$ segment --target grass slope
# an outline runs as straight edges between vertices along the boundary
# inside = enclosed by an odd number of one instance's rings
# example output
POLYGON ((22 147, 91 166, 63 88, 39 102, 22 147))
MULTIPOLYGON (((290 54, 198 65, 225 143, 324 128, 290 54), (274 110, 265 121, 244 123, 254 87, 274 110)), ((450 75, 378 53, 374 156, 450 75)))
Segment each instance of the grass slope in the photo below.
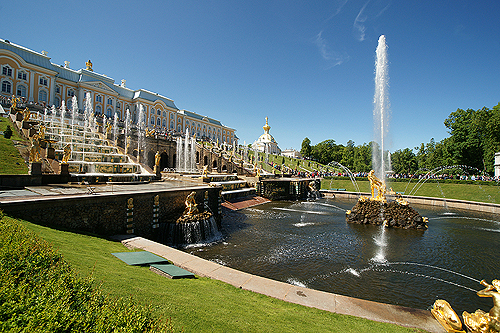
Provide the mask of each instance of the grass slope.
POLYGON ((51 229, 26 222, 22 223, 51 243, 82 276, 92 274, 94 279, 102 283, 103 290, 112 296, 123 297, 131 297, 146 305, 151 305, 155 315, 165 318, 171 317, 174 327, 183 328, 185 332, 423 332, 419 330, 410 329, 388 324, 375 322, 350 316, 339 315, 286 302, 262 295, 239 289, 219 281, 206 278, 171 280, 155 274, 144 267, 128 266, 111 255, 112 252, 123 252, 127 250, 119 243, 96 237, 51 229))
MULTIPOLYGON (((397 192, 403 192, 408 195, 412 190, 412 195, 430 197, 465 200, 479 202, 500 203, 500 186, 496 185, 484 185, 476 184, 472 185, 466 184, 460 184, 437 182, 434 180, 429 180, 420 187, 413 188, 417 183, 415 180, 410 183, 406 182, 392 182, 389 180, 387 187, 392 189, 397 192)), ((354 186, 350 180, 340 179, 323 179, 321 185, 323 189, 335 189, 342 188, 354 192, 356 191, 354 186)), ((361 192, 370 192, 370 183, 367 181, 357 181, 359 188, 361 192)))
POLYGON ((13 136, 9 139, 5 139, 3 135, 0 135, 0 174, 28 174, 28 168, 18 149, 14 146, 14 141, 26 141, 18 134, 16 127, 12 123, 9 118, 0 118, 0 131, 4 131, 9 124, 13 132, 13 136))

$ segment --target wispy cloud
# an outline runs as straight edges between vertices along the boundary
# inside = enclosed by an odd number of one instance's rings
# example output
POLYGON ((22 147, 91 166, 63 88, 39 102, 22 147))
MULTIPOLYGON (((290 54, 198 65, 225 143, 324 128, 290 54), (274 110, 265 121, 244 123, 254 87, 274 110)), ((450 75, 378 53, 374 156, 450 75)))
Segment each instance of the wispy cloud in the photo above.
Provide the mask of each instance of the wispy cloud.
POLYGON ((368 0, 363 6, 358 13, 354 21, 353 26, 354 33, 356 38, 360 41, 364 41, 366 38, 367 29, 366 25, 367 21, 376 19, 382 15, 390 6, 390 1, 382 0, 375 0, 372 6, 372 0, 368 0))
POLYGON ((328 21, 340 13, 345 5, 346 5, 349 0, 336 0, 335 3, 335 10, 334 10, 332 15, 331 16, 327 18, 325 22, 328 21))
POLYGON ((366 28, 364 23, 365 23, 367 19, 367 15, 364 13, 367 6, 370 2, 370 0, 368 0, 361 9, 356 17, 354 21, 353 27, 355 31, 358 35, 357 38, 360 42, 361 41, 365 40, 366 32, 366 28))
POLYGON ((323 30, 316 35, 314 42, 323 59, 329 64, 327 68, 331 68, 341 64, 349 59, 349 55, 344 52, 340 52, 332 50, 327 41, 322 35, 323 34, 323 30))

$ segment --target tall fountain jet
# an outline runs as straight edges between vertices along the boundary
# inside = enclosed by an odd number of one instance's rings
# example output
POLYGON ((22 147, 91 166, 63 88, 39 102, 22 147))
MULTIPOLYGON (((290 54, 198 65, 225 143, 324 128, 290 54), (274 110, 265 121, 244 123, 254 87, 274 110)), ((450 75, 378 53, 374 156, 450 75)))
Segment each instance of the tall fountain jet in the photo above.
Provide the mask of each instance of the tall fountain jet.
POLYGON ((390 111, 389 92, 389 84, 388 65, 387 48, 385 36, 381 35, 379 38, 376 53, 375 82, 374 108, 373 112, 374 122, 374 140, 380 147, 372 147, 372 165, 376 176, 380 179, 385 180, 386 176, 386 165, 384 155, 384 151, 386 148, 386 136, 388 133, 388 119, 390 111))

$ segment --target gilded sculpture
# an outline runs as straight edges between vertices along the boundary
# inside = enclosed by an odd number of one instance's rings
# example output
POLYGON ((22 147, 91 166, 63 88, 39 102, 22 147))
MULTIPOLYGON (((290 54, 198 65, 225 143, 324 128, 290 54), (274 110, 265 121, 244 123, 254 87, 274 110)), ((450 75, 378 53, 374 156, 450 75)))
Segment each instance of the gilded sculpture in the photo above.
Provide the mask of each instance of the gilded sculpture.
POLYGON ((67 164, 70 158, 71 154, 71 144, 66 144, 63 149, 63 152, 62 163, 67 164))
MULTIPOLYGON (((463 312, 462 316, 465 325, 471 333, 496 333, 500 332, 500 280, 493 280, 491 284, 488 284, 484 279, 480 282, 485 288, 477 292, 478 297, 492 297, 494 306, 491 310, 487 313, 480 309, 477 310, 473 313, 463 312)), ((437 300, 431 310, 433 315, 448 332, 464 332, 466 331, 461 331, 462 325, 459 318, 448 303, 443 300, 437 300)))
POLYGON ((385 182, 374 175, 374 170, 371 170, 368 175, 368 179, 370 182, 372 200, 386 202, 385 193, 386 195, 386 187, 385 182), (375 188, 377 191, 377 196, 374 195, 375 188))
POLYGON ((31 141, 30 153, 29 158, 29 162, 40 162, 41 160, 40 150, 41 150, 40 144, 43 140, 45 136, 45 126, 41 125, 40 125, 38 133, 32 136, 31 141))
POLYGON ((93 65, 90 59, 85 63, 86 65, 86 70, 91 71, 93 71, 92 67, 93 65))
POLYGON ((202 178, 207 178, 208 176, 208 166, 206 165, 204 166, 203 167, 202 174, 202 178))
POLYGON ((157 166, 157 168, 160 164, 161 155, 160 154, 158 150, 155 155, 155 166, 157 166))
POLYGON ((184 212, 183 211, 183 216, 192 216, 199 213, 195 199, 196 192, 193 191, 187 196, 185 202, 186 208, 184 212))
POLYGON ((29 121, 30 117, 31 117, 31 113, 29 109, 26 106, 25 110, 21 111, 23 115, 23 121, 29 121))

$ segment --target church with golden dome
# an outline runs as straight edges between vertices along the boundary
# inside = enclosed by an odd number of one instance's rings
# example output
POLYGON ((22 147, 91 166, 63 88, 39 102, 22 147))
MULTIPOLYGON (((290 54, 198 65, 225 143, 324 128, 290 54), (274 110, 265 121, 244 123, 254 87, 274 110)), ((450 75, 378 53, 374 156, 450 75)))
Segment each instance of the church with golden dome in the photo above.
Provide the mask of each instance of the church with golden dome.
POLYGON ((270 128, 271 128, 268 123, 268 117, 266 117, 266 123, 264 127, 263 125, 264 133, 252 144, 252 148, 257 151, 279 155, 281 154, 281 150, 278 145, 278 144, 274 138, 269 132, 270 128))

